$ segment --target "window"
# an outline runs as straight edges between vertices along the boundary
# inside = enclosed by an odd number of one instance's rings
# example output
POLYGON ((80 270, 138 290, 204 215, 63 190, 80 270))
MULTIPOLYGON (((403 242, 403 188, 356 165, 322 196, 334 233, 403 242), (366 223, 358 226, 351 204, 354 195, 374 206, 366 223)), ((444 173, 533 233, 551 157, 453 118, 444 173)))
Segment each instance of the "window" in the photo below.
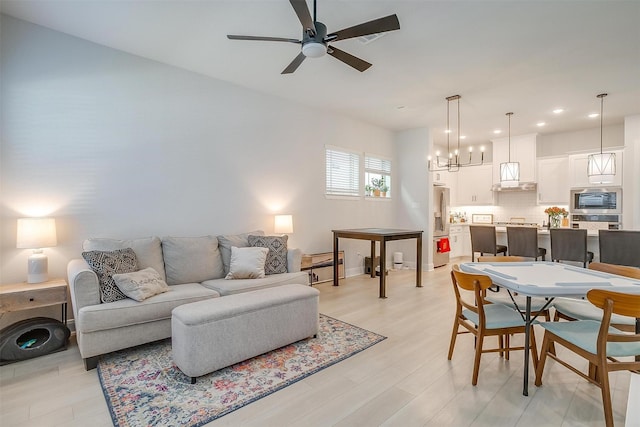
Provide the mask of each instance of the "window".
POLYGON ((365 155, 365 195, 369 197, 382 197, 391 198, 391 160, 379 157, 374 157, 369 155, 365 155))
POLYGON ((335 147, 326 146, 326 195, 349 196, 360 196, 360 154, 335 147))

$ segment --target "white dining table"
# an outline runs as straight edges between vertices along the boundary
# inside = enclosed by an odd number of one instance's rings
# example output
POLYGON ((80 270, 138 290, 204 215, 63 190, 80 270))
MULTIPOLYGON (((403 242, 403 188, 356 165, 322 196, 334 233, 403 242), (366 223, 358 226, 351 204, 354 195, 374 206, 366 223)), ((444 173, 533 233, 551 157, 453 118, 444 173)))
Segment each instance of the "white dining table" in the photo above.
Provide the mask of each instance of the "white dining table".
MULTIPOLYGON (((515 292, 526 297, 526 305, 523 316, 525 323, 525 340, 523 394, 528 397, 529 356, 529 338, 531 331, 531 326, 536 317, 531 318, 531 297, 544 297, 548 299, 546 307, 550 305, 554 297, 561 296, 569 296, 584 297, 590 289, 604 289, 626 293, 640 294, 640 280, 564 264, 549 262, 530 262, 481 262, 461 263, 461 270, 470 273, 489 275, 493 282, 505 288, 510 292, 515 292)), ((640 319, 636 319, 636 332, 640 334, 640 319)))

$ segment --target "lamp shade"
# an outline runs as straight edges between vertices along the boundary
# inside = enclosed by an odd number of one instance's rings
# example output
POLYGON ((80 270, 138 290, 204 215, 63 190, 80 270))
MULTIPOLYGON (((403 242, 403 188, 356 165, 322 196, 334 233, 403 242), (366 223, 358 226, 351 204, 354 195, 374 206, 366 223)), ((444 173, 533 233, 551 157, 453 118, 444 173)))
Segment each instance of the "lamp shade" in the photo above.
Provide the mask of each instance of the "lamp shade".
POLYGON ((274 232, 278 234, 289 234, 293 233, 293 226, 292 215, 275 215, 274 232))
POLYGON ((592 154, 588 156, 587 172, 590 184, 598 184, 613 183, 616 174, 615 153, 599 153, 597 154, 592 154))
POLYGON ((500 164, 500 173, 501 187, 507 187, 505 188, 513 187, 517 187, 519 184, 519 162, 504 162, 500 164))
POLYGON ((57 238, 55 222, 55 218, 20 218, 17 222, 17 242, 16 247, 21 248, 36 249, 48 247, 52 247, 57 245, 57 238))

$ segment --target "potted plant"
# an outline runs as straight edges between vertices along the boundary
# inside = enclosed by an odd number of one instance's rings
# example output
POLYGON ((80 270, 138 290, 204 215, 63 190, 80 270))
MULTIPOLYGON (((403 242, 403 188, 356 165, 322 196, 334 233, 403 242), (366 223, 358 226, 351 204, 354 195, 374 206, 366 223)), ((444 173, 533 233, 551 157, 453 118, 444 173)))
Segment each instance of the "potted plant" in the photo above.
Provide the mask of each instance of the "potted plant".
POLYGON ((366 186, 365 184, 365 194, 368 198, 369 197, 372 195, 373 188, 372 186, 367 184, 366 186))
POLYGON ((382 197, 386 197, 386 193, 387 193, 389 189, 387 185, 383 185, 380 190, 381 194, 382 197))
POLYGON ((375 197, 380 197, 381 189, 384 184, 384 178, 379 179, 373 178, 371 178, 371 184, 373 189, 373 193, 375 197))

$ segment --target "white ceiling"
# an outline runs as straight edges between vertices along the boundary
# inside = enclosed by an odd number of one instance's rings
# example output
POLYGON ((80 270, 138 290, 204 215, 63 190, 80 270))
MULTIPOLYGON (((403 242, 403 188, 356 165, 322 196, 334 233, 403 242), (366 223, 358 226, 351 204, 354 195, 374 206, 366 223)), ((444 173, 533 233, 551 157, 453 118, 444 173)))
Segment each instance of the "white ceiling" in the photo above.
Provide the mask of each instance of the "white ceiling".
POLYGON ((495 137, 493 129, 507 129, 507 111, 513 111, 512 135, 534 132, 552 133, 599 127, 599 119, 589 119, 586 114, 599 111, 598 93, 609 92, 604 104, 604 125, 622 123, 625 115, 640 114, 640 1, 466 1, 318 0, 318 21, 325 23, 330 32, 394 13, 398 15, 401 28, 367 45, 355 39, 336 42, 337 47, 374 64, 363 74, 328 56, 306 60, 292 76, 279 74, 299 52, 299 44, 227 40, 226 34, 235 34, 301 38, 301 26, 288 0, 85 0, 1 0, 0 7, 3 13, 110 47, 325 110, 329 110, 396 130, 428 126, 436 129, 436 142, 445 141, 446 96, 461 94, 461 126, 468 143, 484 142, 495 137), (558 106, 566 110, 559 116, 551 112, 558 106), (541 120, 548 124, 541 129, 535 125, 541 120))

